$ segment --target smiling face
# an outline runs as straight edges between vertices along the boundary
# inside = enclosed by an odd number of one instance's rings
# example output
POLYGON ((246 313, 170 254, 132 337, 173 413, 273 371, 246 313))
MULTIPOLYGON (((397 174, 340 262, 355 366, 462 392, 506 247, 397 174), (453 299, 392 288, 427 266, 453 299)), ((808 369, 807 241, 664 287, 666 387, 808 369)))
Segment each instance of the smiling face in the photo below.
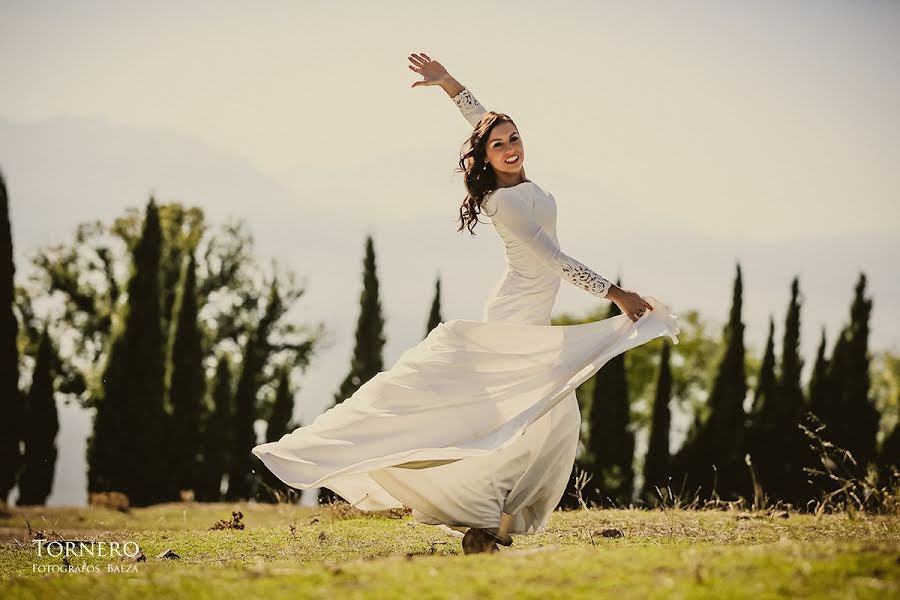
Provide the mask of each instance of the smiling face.
POLYGON ((511 122, 503 122, 494 127, 491 132, 486 147, 486 158, 495 171, 515 175, 522 170, 525 156, 523 143, 516 127, 511 122))

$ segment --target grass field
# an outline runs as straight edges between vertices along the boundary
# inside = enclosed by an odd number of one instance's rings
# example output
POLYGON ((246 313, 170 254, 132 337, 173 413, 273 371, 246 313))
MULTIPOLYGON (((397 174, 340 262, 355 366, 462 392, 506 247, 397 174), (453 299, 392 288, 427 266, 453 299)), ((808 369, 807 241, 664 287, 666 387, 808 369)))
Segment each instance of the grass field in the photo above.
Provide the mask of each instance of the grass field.
POLYGON ((579 510, 554 513, 546 532, 530 536, 514 536, 514 545, 495 554, 462 555, 459 539, 400 514, 368 515, 357 511, 278 505, 222 504, 169 504, 122 512, 97 508, 10 508, 0 519, 0 589, 4 598, 110 597, 221 598, 231 597, 290 598, 567 598, 590 597, 643 598, 900 598, 900 517, 848 514, 815 516, 792 513, 755 514, 726 511, 579 510), (61 557, 38 556, 33 537, 48 539, 135 542, 147 560, 134 562, 126 557, 71 557, 66 572, 61 557), (233 510, 242 512, 245 529, 209 530, 217 521, 230 519, 233 510), (621 537, 603 537, 603 530, 619 529, 621 537), (180 558, 157 558, 171 548, 180 558))

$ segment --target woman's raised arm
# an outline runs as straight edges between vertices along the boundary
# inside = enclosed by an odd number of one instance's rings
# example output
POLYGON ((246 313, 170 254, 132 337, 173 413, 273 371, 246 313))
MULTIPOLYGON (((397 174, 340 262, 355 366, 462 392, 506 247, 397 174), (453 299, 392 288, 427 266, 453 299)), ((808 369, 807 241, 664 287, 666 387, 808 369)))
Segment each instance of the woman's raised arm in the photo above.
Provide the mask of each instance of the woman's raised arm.
POLYGON ((411 87, 422 85, 440 85, 457 106, 466 120, 474 127, 478 125, 481 118, 487 111, 477 100, 471 92, 450 75, 448 71, 437 61, 431 59, 425 53, 412 54, 408 57, 411 63, 408 67, 413 71, 422 75, 424 79, 413 83, 411 87))

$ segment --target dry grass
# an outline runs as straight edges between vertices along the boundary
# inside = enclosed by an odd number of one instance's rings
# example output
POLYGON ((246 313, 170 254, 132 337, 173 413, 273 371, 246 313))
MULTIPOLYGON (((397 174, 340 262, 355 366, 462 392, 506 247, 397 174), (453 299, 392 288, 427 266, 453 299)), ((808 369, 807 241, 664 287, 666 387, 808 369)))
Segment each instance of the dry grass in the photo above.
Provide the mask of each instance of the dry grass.
MULTIPOLYGON (((513 546, 493 555, 462 556, 459 540, 431 526, 415 523, 405 511, 366 514, 341 504, 317 508, 283 505, 177 503, 131 510, 127 515, 113 509, 11 508, 0 523, 5 535, 0 547, 0 583, 9 597, 43 598, 61 596, 212 598, 257 595, 275 598, 320 597, 592 597, 605 594, 628 598, 667 597, 753 597, 777 595, 827 597, 884 597, 900 590, 900 517, 858 513, 802 514, 793 511, 695 510, 580 510, 555 512, 544 533, 515 537, 513 546), (135 572, 34 574, 34 565, 60 564, 60 559, 37 558, 31 538, 136 541, 147 560, 134 564, 135 572), (236 512, 245 528, 210 529, 217 521, 234 522, 236 512), (158 558, 171 549, 178 559, 158 558)), ((88 558, 85 562, 107 570, 112 559, 88 558)), ((126 568, 126 560, 113 559, 113 567, 126 568)))

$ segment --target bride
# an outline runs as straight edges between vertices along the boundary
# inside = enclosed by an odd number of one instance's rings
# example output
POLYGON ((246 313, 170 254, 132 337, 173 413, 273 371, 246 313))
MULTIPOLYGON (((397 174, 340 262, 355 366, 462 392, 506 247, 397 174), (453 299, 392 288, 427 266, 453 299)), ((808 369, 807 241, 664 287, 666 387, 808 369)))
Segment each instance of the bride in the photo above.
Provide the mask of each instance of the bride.
POLYGON ((480 214, 487 214, 505 249, 507 268, 485 303, 482 321, 451 320, 437 326, 421 343, 403 353, 393 367, 376 375, 345 400, 278 441, 256 446, 252 451, 279 478, 295 488, 327 487, 364 511, 409 506, 415 519, 461 536, 464 553, 497 551, 497 544, 511 545, 512 535, 542 532, 563 495, 574 463, 581 420, 575 389, 613 357, 664 334, 677 343, 677 319, 660 300, 620 288, 561 250, 556 235, 556 199, 524 175, 525 147, 513 120, 507 114, 488 111, 438 62, 421 53, 409 55, 410 69, 424 77, 411 87, 437 85, 445 91, 474 129, 461 153, 459 165, 467 193, 459 211, 460 228, 472 232, 480 214), (614 302, 624 314, 595 322, 566 326, 550 326, 551 311, 562 279, 594 295, 614 302))

